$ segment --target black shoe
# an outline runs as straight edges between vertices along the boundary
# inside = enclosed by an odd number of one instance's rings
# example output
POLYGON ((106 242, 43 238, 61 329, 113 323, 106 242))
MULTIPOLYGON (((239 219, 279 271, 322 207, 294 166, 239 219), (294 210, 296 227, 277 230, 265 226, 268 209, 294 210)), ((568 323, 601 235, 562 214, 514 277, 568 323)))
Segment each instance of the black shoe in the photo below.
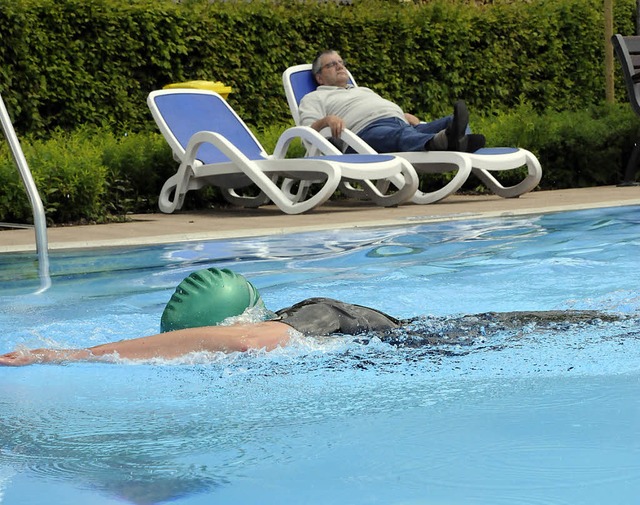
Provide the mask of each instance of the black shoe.
POLYGON ((467 146, 468 142, 465 134, 469 121, 469 113, 465 103, 463 100, 459 100, 454 106, 453 118, 451 124, 446 128, 447 144, 447 150, 454 151, 467 151, 467 146))
POLYGON ((472 153, 484 147, 486 142, 485 136, 481 134, 466 134, 467 139, 466 152, 472 153))

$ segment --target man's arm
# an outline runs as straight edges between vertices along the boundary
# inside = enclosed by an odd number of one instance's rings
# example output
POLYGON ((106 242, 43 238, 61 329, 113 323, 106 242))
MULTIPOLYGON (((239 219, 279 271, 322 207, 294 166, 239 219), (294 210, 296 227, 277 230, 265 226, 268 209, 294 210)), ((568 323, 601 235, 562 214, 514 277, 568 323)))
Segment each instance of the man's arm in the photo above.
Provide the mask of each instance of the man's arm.
POLYGON ((339 139, 345 127, 344 121, 340 117, 333 115, 329 115, 315 121, 315 122, 310 125, 314 130, 319 131, 323 130, 325 128, 330 128, 332 137, 339 139))
POLYGON ((318 92, 315 91, 308 94, 301 100, 299 108, 300 124, 303 126, 309 126, 315 130, 320 131, 327 127, 330 128, 332 136, 336 138, 340 138, 340 136, 345 127, 343 119, 338 116, 326 114, 322 98, 318 92))

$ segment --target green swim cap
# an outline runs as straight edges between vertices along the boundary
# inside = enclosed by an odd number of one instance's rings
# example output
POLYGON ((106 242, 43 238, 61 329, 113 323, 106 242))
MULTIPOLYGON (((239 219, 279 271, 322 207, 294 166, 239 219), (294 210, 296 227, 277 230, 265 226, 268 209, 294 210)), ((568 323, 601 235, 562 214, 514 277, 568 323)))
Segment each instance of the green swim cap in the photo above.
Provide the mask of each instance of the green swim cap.
POLYGON ((240 315, 249 307, 259 306, 264 307, 263 302, 257 290, 246 278, 227 269, 210 268, 193 272, 179 284, 164 310, 161 319, 161 332, 176 330, 187 328, 216 325, 229 317, 240 315))

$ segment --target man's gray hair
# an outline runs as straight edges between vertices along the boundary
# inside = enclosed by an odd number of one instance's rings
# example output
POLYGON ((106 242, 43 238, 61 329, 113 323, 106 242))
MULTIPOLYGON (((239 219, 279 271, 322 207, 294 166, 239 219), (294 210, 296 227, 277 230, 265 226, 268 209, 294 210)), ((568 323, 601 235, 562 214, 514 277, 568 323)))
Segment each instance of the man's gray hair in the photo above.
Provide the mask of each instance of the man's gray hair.
POLYGON ((322 51, 317 54, 312 63, 312 72, 315 79, 316 74, 320 73, 322 71, 322 67, 321 63, 322 57, 328 54, 333 54, 337 52, 332 49, 328 49, 322 51))

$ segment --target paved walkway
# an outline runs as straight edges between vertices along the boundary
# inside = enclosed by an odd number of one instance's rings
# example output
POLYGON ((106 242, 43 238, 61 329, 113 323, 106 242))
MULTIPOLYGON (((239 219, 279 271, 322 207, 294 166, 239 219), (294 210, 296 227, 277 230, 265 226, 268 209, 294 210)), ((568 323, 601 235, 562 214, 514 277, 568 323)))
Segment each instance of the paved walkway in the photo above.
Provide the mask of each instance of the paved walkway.
MULTIPOLYGON (((607 187, 533 192, 516 199, 503 199, 492 195, 482 196, 455 195, 435 204, 421 206, 409 204, 393 208, 381 208, 366 202, 331 202, 306 214, 293 216, 284 214, 273 206, 250 210, 235 208, 196 212, 179 212, 171 215, 159 214, 130 215, 131 222, 111 224, 48 228, 49 249, 69 249, 166 243, 223 238, 281 234, 289 232, 423 223, 447 220, 531 214, 614 206, 640 205, 640 187, 607 187)), ((11 229, 0 231, 0 252, 35 251, 35 234, 33 229, 11 229)))

